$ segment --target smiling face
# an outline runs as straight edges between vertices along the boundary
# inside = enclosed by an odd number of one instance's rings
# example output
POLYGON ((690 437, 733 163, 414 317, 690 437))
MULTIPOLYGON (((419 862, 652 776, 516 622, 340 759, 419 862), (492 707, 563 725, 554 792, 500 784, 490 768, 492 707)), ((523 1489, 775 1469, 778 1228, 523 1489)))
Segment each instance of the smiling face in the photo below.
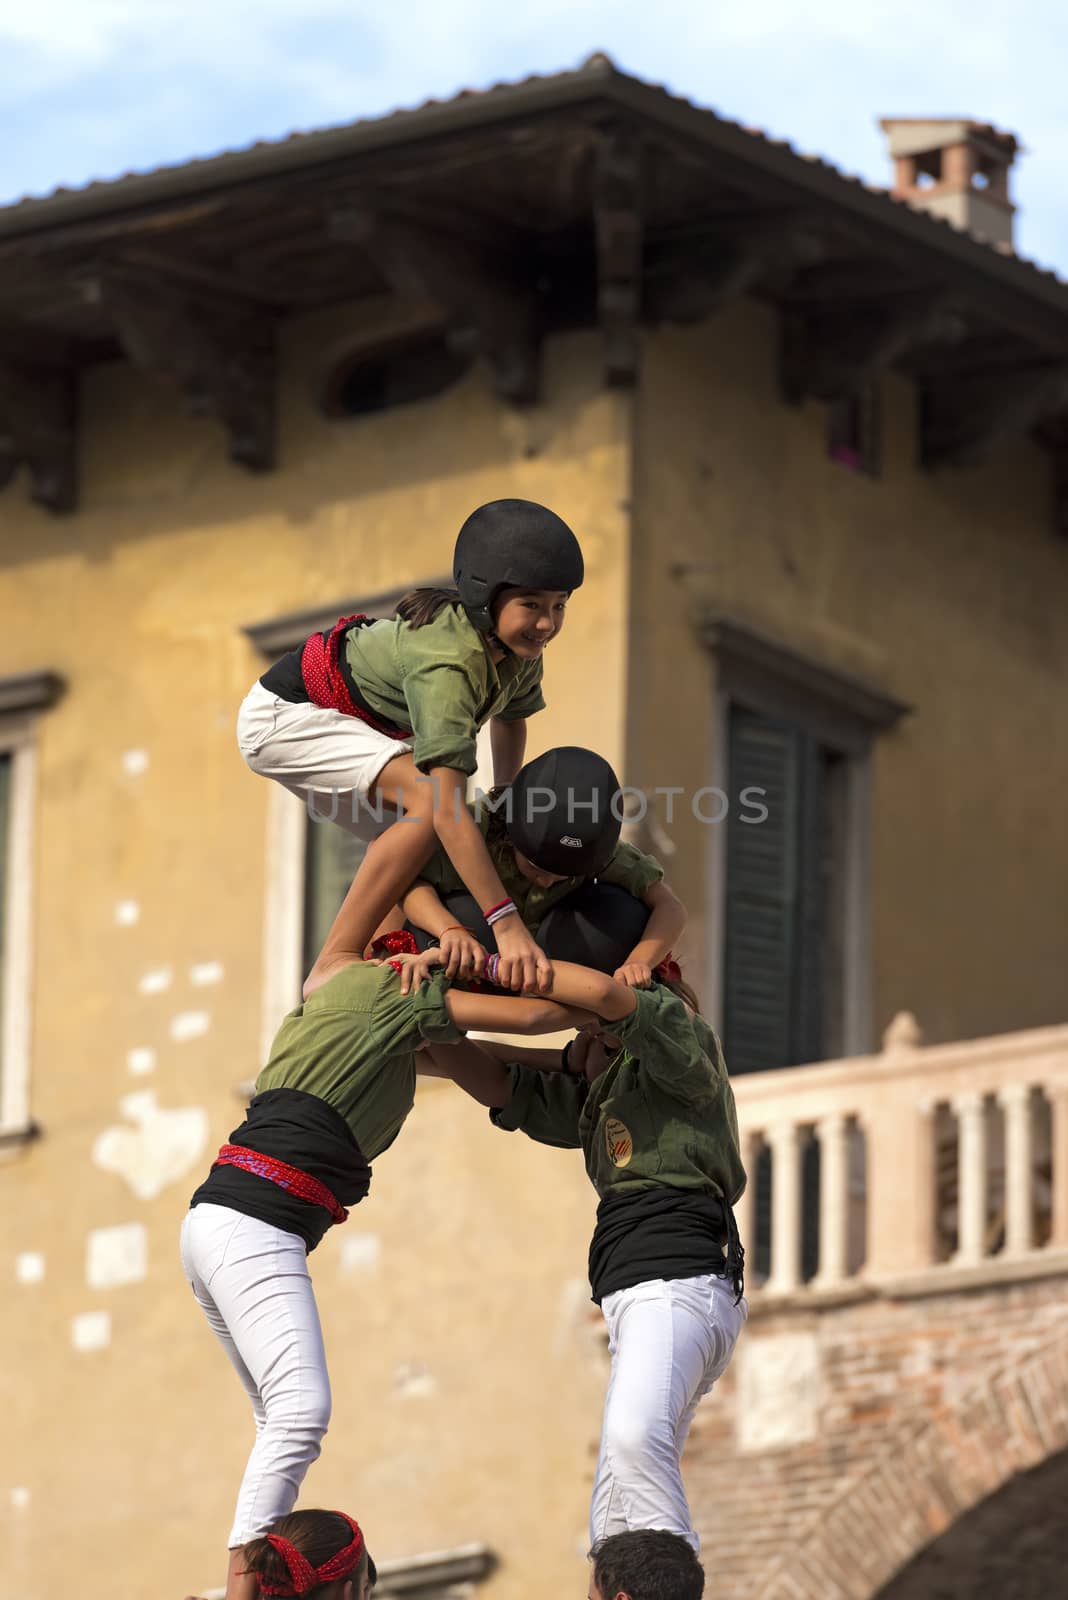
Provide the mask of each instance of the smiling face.
POLYGON ((539 658, 545 647, 562 629, 568 595, 563 591, 504 589, 496 610, 495 631, 502 644, 520 659, 531 660, 539 658))

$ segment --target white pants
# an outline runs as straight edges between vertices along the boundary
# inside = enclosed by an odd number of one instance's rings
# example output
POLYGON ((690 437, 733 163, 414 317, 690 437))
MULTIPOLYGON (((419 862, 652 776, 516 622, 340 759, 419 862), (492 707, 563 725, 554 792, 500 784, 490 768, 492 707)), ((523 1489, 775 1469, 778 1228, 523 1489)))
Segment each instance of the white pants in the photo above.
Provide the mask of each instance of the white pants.
POLYGON ((744 1298, 736 1307, 731 1284, 721 1277, 704 1275, 686 1279, 649 1281, 607 1295, 601 1305, 608 1329, 611 1372, 605 1405, 601 1445, 591 1503, 590 1534, 591 1548, 610 1534, 637 1529, 658 1529, 679 1533, 698 1551, 681 1474, 681 1455, 698 1403, 727 1368, 748 1310, 744 1298))
POLYGON ((367 795, 386 765, 398 755, 412 752, 412 742, 390 738, 359 718, 306 702, 292 703, 268 691, 257 680, 239 708, 236 742, 246 762, 255 773, 272 778, 303 801, 318 820, 332 821, 369 843, 397 819, 396 810, 385 804, 373 807, 367 795))
POLYGON ((223 1206, 199 1204, 188 1212, 180 1232, 183 1268, 197 1300, 235 1368, 252 1403, 256 1437, 241 1484, 229 1547, 236 1548, 268 1530, 276 1519, 292 1511, 304 1476, 316 1458, 330 1418, 331 1397, 321 1328, 302 1238, 223 1206))

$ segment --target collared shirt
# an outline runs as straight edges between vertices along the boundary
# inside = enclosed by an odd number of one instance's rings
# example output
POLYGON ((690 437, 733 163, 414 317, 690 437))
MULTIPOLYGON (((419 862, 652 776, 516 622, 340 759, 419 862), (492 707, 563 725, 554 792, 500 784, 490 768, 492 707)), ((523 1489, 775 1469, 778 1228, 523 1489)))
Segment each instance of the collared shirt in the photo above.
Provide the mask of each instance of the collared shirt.
POLYGON ((415 764, 423 773, 439 765, 472 774, 477 766, 476 733, 491 716, 507 721, 526 717, 545 707, 541 688, 543 660, 522 661, 512 655, 495 665, 483 639, 458 605, 445 605, 431 623, 417 629, 396 618, 350 629, 345 640, 346 659, 353 677, 372 710, 392 723, 413 730, 415 764))
POLYGON ((444 1008, 448 981, 440 972, 407 997, 400 993, 400 977, 391 967, 360 962, 343 969, 284 1019, 277 1033, 269 1057, 255 1084, 256 1094, 283 1087, 319 1097, 344 1118, 366 1159, 372 1160, 392 1143, 413 1106, 416 1081, 415 1052, 422 1039, 452 1043, 461 1036, 444 1008))
POLYGON ((512 1098, 508 1106, 490 1111, 495 1125, 507 1130, 520 1129, 533 1139, 550 1145, 583 1148, 587 1171, 599 1195, 658 1184, 712 1193, 733 1205, 745 1190, 746 1176, 741 1160, 735 1103, 719 1041, 702 1017, 691 1018, 684 1003, 659 983, 648 990, 635 990, 636 1010, 627 1018, 609 1025, 624 1045, 593 1083, 572 1074, 511 1065, 512 1098))
MULTIPOLYGON (((490 857, 506 892, 515 903, 520 917, 527 927, 535 931, 551 908, 587 881, 581 877, 570 877, 547 887, 540 886, 524 875, 517 862, 514 848, 507 834, 504 808, 493 809, 505 793, 504 788, 495 788, 486 799, 472 808, 483 834, 490 857)), ((617 845, 607 864, 597 876, 600 882, 619 886, 643 901, 649 889, 664 877, 663 869, 653 856, 645 854, 629 844, 622 843, 617 845)), ((443 900, 449 895, 464 892, 466 886, 445 851, 439 848, 422 869, 418 881, 428 883, 443 900)))

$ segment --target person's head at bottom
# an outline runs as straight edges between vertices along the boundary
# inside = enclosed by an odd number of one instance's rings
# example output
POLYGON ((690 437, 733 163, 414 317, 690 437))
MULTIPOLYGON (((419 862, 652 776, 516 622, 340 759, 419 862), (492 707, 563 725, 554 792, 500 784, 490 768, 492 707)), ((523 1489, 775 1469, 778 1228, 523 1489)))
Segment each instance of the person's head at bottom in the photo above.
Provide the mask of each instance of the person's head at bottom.
POLYGON ((246 1572, 256 1578, 260 1596, 307 1597, 311 1600, 369 1600, 378 1575, 359 1526, 346 1513, 311 1509, 295 1512, 277 1520, 269 1532, 246 1543, 242 1552, 246 1572))
POLYGON ((591 1566, 588 1600, 700 1600, 704 1592, 704 1571, 691 1544, 679 1534, 661 1530, 634 1530, 611 1535, 599 1542, 590 1554, 591 1566))

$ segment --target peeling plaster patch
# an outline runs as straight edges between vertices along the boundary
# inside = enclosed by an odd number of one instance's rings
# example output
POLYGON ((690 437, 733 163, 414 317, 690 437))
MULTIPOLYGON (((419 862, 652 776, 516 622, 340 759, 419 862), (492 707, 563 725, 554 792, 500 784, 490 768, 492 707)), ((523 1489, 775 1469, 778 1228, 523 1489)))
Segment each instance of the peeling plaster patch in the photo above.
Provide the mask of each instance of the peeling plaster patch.
POLYGON ((196 1011, 177 1014, 172 1020, 170 1026, 170 1035, 173 1040, 180 1042, 201 1036, 207 1032, 210 1026, 210 1013, 196 1011))
POLYGON ((122 766, 127 775, 134 776, 139 776, 147 770, 149 763, 149 758, 146 751, 139 749, 131 749, 122 754, 122 766))
POLYGON ((141 978, 138 986, 141 993, 146 995, 163 992, 170 986, 172 979, 172 970, 168 967, 162 967, 145 973, 141 978))
POLYGON ((155 1094, 149 1090, 127 1095, 119 1103, 120 1114, 137 1126, 112 1125, 99 1135, 93 1145, 92 1158, 96 1165, 123 1178, 140 1199, 153 1199, 167 1185, 183 1178, 200 1158, 207 1144, 209 1123, 206 1111, 198 1106, 164 1111, 158 1107, 155 1094))
POLYGON ((132 1075, 138 1076, 145 1075, 153 1071, 156 1065, 156 1051, 149 1047, 137 1047, 127 1053, 126 1062, 128 1070, 132 1075))
POLYGON ((380 1241, 377 1235, 365 1233, 352 1235, 344 1239, 341 1246, 340 1261, 341 1270, 345 1273, 370 1272, 377 1270, 380 1257, 380 1241))
POLYGON ((96 1289, 105 1289, 143 1281, 147 1271, 147 1231, 142 1223, 133 1223, 91 1230, 87 1238, 86 1276, 89 1287, 96 1289))
POLYGON ((744 1453, 754 1453, 808 1441, 818 1436, 821 1380, 819 1343, 816 1334, 801 1332, 777 1335, 749 1336, 741 1342, 736 1360, 738 1371, 738 1391, 736 1423, 738 1448, 744 1453))
POLYGON ((216 961, 195 964, 191 967, 189 975, 191 984, 195 986, 206 986, 218 983, 223 979, 224 973, 223 963, 216 961))
POLYGON ((10 1492, 10 1502, 13 1510, 18 1511, 26 1510, 29 1506, 32 1498, 30 1488, 23 1486, 13 1486, 10 1492))
POLYGON ((394 1376, 394 1387, 397 1394, 403 1399, 424 1398, 437 1394, 437 1381, 427 1367, 421 1363, 411 1363, 398 1366, 394 1376))
POLYGON ((140 908, 138 902, 131 900, 121 900, 115 904, 115 922, 121 926, 131 926, 136 924, 140 917, 140 908))
POLYGON ((95 1311, 78 1315, 71 1319, 71 1337, 73 1348, 78 1351, 86 1352, 107 1348, 111 1339, 111 1316, 107 1311, 95 1311))
POLYGON ((16 1281, 21 1284, 31 1284, 41 1282, 45 1276, 45 1256, 38 1252, 24 1252, 17 1255, 15 1265, 16 1281))

